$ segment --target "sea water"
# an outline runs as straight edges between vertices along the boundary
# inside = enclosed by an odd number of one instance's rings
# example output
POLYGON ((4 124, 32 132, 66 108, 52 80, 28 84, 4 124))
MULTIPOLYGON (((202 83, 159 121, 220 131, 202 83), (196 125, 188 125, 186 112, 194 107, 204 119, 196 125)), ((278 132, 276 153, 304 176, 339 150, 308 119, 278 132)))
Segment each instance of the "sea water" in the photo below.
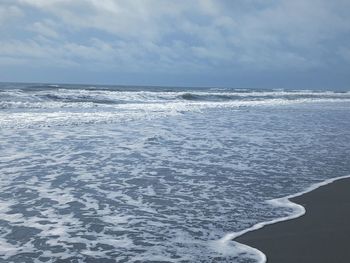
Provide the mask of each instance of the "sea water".
POLYGON ((0 91, 0 262, 260 262, 264 254, 254 249, 237 243, 230 237, 257 224, 289 216, 295 212, 292 206, 274 206, 270 200, 295 194, 328 179, 350 174, 350 91, 275 90, 215 89, 70 85, 25 84, 1 83, 0 91))

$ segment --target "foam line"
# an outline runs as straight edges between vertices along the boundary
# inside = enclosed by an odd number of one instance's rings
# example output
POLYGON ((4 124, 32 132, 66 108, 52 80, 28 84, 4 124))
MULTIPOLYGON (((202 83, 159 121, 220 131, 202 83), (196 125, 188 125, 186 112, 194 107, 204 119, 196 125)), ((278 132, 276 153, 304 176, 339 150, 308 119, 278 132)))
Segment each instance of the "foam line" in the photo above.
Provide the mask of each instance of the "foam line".
MULTIPOLYGON (((271 225, 279 222, 291 220, 299 217, 305 214, 306 210, 302 205, 290 201, 290 199, 300 196, 315 190, 321 187, 332 183, 338 180, 350 178, 350 174, 346 176, 343 176, 329 179, 312 185, 305 190, 285 197, 268 200, 267 203, 277 207, 291 208, 294 212, 290 215, 282 217, 272 220, 258 223, 249 228, 243 230, 238 232, 229 233, 225 235, 225 236, 218 240, 218 243, 224 246, 230 241, 234 240, 234 239, 247 233, 253 231, 260 229, 268 225, 271 225)), ((267 262, 267 258, 265 254, 261 251, 255 248, 249 247, 249 251, 255 251, 259 259, 257 263, 263 263, 267 262)), ((240 243, 236 241, 233 241, 241 246, 248 247, 248 246, 240 243)))

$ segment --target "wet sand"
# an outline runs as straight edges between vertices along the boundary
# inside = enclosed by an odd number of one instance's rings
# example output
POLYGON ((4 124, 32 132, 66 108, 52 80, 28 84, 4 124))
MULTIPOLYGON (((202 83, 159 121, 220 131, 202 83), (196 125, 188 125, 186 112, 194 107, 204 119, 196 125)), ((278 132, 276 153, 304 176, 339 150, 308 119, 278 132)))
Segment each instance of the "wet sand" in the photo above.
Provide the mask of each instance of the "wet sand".
POLYGON ((300 196, 290 199, 292 201, 305 207, 306 214, 296 219, 286 221, 266 226, 261 229, 247 233, 234 240, 261 250, 267 257, 268 263, 350 263, 350 178, 338 180, 332 183, 300 196))

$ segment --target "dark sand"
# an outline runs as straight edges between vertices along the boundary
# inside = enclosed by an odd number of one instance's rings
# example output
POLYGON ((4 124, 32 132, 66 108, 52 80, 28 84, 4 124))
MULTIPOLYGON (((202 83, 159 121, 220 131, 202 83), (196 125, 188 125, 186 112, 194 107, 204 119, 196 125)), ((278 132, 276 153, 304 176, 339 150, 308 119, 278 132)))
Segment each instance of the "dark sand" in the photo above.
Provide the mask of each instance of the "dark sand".
POLYGON ((342 179, 322 187, 298 197, 292 198, 291 201, 303 205, 306 210, 306 214, 299 218, 266 226, 261 229, 254 231, 248 233, 234 240, 261 250, 267 257, 269 263, 350 263, 350 179, 342 179))

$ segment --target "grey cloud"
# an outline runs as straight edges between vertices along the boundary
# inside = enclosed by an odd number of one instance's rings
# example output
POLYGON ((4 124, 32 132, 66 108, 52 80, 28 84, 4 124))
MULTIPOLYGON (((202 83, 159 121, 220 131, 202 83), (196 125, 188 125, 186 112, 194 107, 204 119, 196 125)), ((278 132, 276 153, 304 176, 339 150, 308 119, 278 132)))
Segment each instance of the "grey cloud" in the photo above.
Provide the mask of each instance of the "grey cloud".
POLYGON ((59 34, 57 32, 54 27, 55 27, 54 23, 50 21, 46 20, 39 22, 35 22, 28 27, 28 30, 35 32, 40 35, 51 38, 59 38, 59 34))
POLYGON ((15 19, 22 16, 22 12, 20 8, 19 8, 15 5, 10 4, 6 4, 6 2, 2 3, 0 3, 0 28, 5 26, 11 22, 15 19))
POLYGON ((0 59, 11 61, 12 65, 17 61, 22 64, 26 61, 39 66, 50 61, 52 65, 62 65, 66 67, 80 67, 92 70, 120 70, 126 72, 173 72, 184 73, 213 72, 217 75, 224 70, 226 75, 231 72, 248 71, 306 71, 312 69, 332 68, 335 64, 343 68, 349 67, 348 51, 349 46, 350 18, 347 11, 350 11, 350 2, 343 0, 330 1, 326 0, 279 0, 218 1, 213 0, 171 1, 145 0, 126 1, 116 0, 13 0, 0 3, 0 22, 9 32, 14 28, 18 31, 13 34, 9 33, 1 40, 0 59), (6 14, 6 20, 12 18, 19 23, 28 25, 21 31, 12 23, 5 23, 2 14, 6 14))

